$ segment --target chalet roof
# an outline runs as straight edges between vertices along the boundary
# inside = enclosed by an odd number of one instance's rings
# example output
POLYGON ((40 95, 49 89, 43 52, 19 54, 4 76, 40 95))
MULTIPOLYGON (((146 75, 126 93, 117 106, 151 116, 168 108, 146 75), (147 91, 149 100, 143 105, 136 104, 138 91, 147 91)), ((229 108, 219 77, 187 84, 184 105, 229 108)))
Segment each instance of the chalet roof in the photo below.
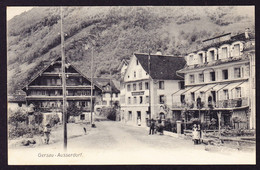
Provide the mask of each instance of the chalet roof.
MULTIPOLYGON (((110 85, 110 79, 108 78, 93 78, 93 81, 100 86, 103 87, 103 89, 102 87, 103 92, 110 92, 110 90, 107 90, 105 87, 108 85, 110 85)), ((120 93, 119 87, 118 86, 118 82, 116 80, 112 79, 111 81, 112 93, 120 93)))
MULTIPOLYGON (((56 61, 61 60, 61 58, 62 57, 58 56, 56 57, 52 60, 48 62, 44 62, 43 66, 42 67, 38 72, 34 74, 30 80, 26 83, 25 84, 23 88, 21 89, 23 90, 38 77, 45 71, 56 61)), ((89 78, 85 75, 78 69, 70 63, 68 62, 70 61, 66 61, 66 65, 69 66, 70 66, 83 76, 85 78, 90 81, 91 81, 90 78, 89 78)), ((102 89, 103 88, 98 85, 94 83, 94 86, 97 86, 101 91, 102 89)))
POLYGON ((26 98, 26 93, 25 92, 21 90, 17 90, 14 94, 10 95, 8 95, 8 102, 26 102, 25 96, 26 98))
MULTIPOLYGON (((150 73, 151 78, 155 79, 172 80, 182 80, 182 78, 177 75, 176 72, 176 71, 181 69, 185 66, 186 62, 184 58, 182 57, 171 56, 161 55, 157 55, 151 54, 150 56, 151 60, 150 61, 151 65, 151 69, 150 73)), ((149 73, 148 66, 148 54, 146 54, 134 53, 140 63, 145 71, 148 73, 149 73)))

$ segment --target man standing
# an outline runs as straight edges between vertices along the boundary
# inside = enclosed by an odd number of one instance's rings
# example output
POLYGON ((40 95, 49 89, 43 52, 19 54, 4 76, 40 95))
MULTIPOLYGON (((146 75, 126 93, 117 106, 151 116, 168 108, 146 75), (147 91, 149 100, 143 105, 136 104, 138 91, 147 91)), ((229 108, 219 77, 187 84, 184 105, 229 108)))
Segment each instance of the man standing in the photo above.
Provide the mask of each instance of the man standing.
POLYGON ((152 119, 151 118, 150 130, 149 131, 149 135, 153 134, 152 135, 154 134, 155 124, 154 120, 152 119))
POLYGON ((50 133, 51 131, 51 127, 48 123, 44 129, 44 139, 46 144, 49 144, 50 133))

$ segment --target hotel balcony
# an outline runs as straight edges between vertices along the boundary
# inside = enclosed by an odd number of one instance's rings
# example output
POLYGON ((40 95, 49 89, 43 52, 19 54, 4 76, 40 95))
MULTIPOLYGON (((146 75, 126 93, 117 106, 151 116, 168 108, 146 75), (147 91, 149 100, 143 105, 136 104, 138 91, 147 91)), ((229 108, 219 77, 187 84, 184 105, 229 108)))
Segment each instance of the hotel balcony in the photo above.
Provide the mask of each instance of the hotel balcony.
MULTIPOLYGON (((202 105, 200 109, 202 110, 215 109, 228 109, 241 108, 249 106, 248 97, 244 97, 242 98, 234 99, 224 100, 220 100, 216 102, 203 102, 202 100, 202 105)), ((192 101, 194 102, 183 103, 179 102, 174 102, 172 105, 172 109, 181 110, 187 108, 185 109, 192 110, 197 110, 199 109, 197 106, 196 102, 192 101)))

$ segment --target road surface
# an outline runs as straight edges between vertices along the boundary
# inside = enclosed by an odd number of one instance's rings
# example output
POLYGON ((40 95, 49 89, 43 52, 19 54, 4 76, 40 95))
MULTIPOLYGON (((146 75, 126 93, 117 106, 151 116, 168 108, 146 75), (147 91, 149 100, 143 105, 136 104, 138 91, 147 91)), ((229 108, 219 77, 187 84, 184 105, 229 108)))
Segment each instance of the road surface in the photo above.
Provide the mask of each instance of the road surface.
POLYGON ((127 164, 134 164, 138 165, 143 164, 224 164, 255 164, 255 152, 246 152, 230 150, 225 148, 221 151, 205 151, 205 145, 193 145, 192 141, 185 139, 167 136, 168 135, 148 135, 148 131, 142 127, 127 125, 119 122, 105 121, 95 123, 98 128, 92 128, 91 131, 78 137, 72 138, 68 140, 68 147, 67 151, 63 151, 63 143, 59 142, 47 145, 40 146, 32 148, 25 147, 13 149, 9 149, 9 164, 35 165, 44 164, 127 164))

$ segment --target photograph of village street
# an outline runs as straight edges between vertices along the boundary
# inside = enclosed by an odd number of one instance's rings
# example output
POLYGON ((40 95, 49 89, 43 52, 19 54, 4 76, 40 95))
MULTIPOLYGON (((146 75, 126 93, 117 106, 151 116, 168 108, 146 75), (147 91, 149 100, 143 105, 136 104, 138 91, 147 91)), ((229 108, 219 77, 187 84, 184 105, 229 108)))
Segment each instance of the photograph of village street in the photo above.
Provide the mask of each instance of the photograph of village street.
POLYGON ((227 165, 256 164, 256 96, 255 63, 255 6, 249 6, 59 6, 22 6, 7 6, 7 89, 8 165, 165 165, 227 165))

